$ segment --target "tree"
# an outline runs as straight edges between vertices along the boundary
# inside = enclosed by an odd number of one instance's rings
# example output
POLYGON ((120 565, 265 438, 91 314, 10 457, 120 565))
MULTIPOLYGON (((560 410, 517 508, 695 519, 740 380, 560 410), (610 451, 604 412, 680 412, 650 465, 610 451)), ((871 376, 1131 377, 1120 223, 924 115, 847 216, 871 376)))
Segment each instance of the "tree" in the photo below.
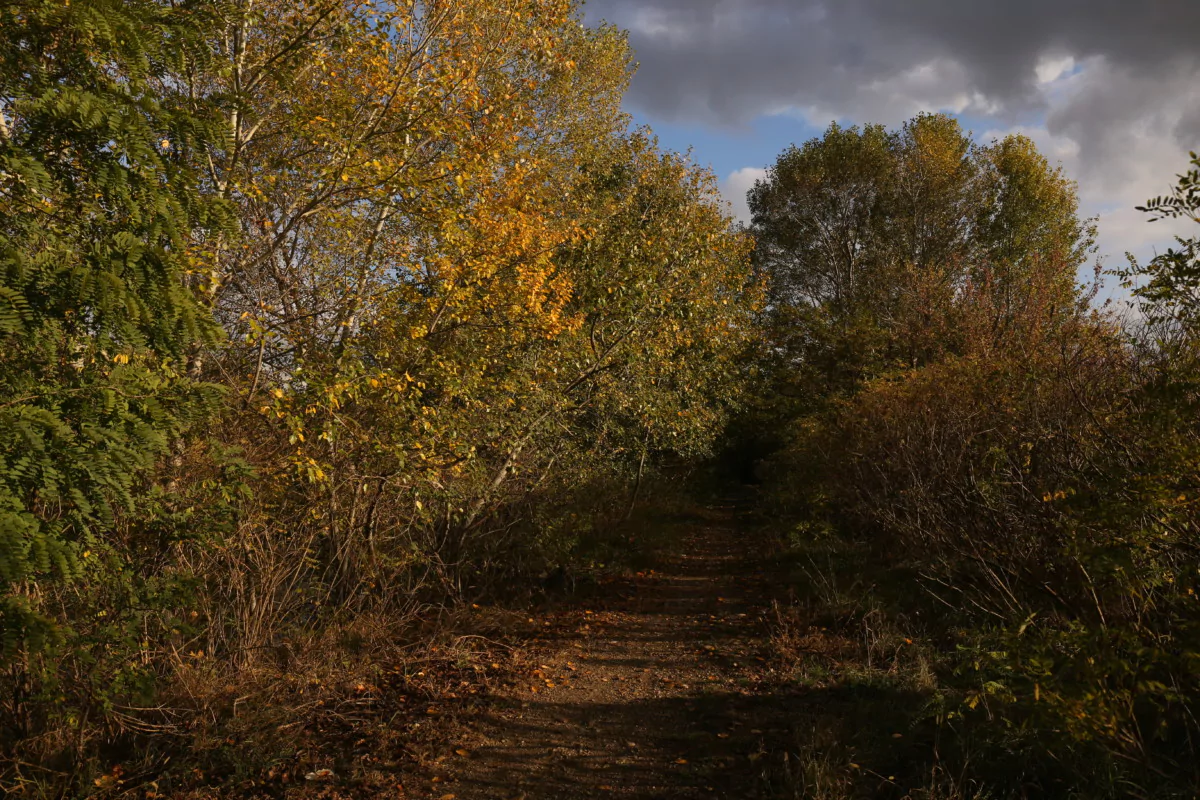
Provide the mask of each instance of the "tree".
MULTIPOLYGON (((230 341, 210 359, 211 375, 231 388, 223 442, 246 448, 261 477, 242 531, 268 539, 299 586, 261 626, 229 625, 269 639, 292 606, 313 596, 347 605, 375 601, 371 587, 406 585, 397 565, 434 563, 448 585, 519 538, 545 540, 529 531, 538 501, 561 507, 590 479, 606 485, 586 499, 602 503, 646 453, 703 451, 722 410, 718 380, 731 374, 720 340, 736 343, 747 331, 717 324, 741 319, 753 292, 743 293, 746 246, 715 207, 713 189, 700 172, 657 151, 646 136, 630 136, 619 102, 632 68, 627 42, 615 27, 582 25, 576 5, 565 0, 500 0, 383 5, 349 0, 314 3, 233 3, 223 7, 212 63, 187 75, 187 96, 207 98, 223 109, 226 144, 205 161, 207 188, 238 207, 241 235, 220 243, 207 297, 230 341), (617 258, 609 242, 632 247, 617 258), (590 292, 597 280, 614 294, 590 292)), ((212 604, 219 615, 237 608, 233 600, 212 604)), ((258 640, 227 648, 258 653, 258 640)))
MULTIPOLYGON (((1193 334, 1200 314, 1200 237, 1177 238, 1178 249, 1172 248, 1142 266, 1131 261, 1130 268, 1120 273, 1127 286, 1142 303, 1142 310, 1150 321, 1181 327, 1187 334, 1193 334)), ((1152 221, 1173 218, 1200 221, 1200 156, 1192 153, 1191 169, 1181 175, 1169 194, 1153 198, 1138 210, 1150 213, 1152 221)))
MULTIPOLYGON (((727 218, 712 175, 630 127, 619 106, 633 67, 624 33, 609 25, 586 26, 574 0, 511 0, 134 2, 17 0, 0 13, 0 337, 0 631, 9 656, 60 630, 70 645, 0 673, 4 767, 18 777, 60 762, 59 793, 105 783, 91 772, 116 735, 153 730, 184 653, 229 675, 278 651, 284 639, 326 640, 332 626, 405 616, 431 596, 440 601, 569 556, 575 541, 629 515, 659 461, 703 456, 738 397, 743 371, 735 360, 753 334, 759 291, 750 278, 749 241, 727 218)), ((202 714, 203 700, 170 718, 202 714)))
POLYGON ((1062 307, 1071 305, 1077 272, 1087 258, 1093 235, 1091 225, 1078 218, 1075 186, 1045 160, 1028 139, 1014 135, 986 146, 976 145, 950 116, 922 114, 892 133, 879 126, 844 129, 834 123, 823 137, 786 150, 749 195, 757 263, 770 279, 775 335, 789 366, 836 390, 897 365, 923 363, 955 347, 953 331, 945 326, 954 300, 968 281, 1001 281, 1017 296, 1035 261, 1054 262, 1060 271, 1062 307))
POLYGON ((139 484, 176 435, 212 408, 212 392, 187 374, 187 355, 196 342, 216 340, 217 330, 187 283, 203 262, 202 242, 226 224, 221 205, 201 197, 193 164, 215 138, 202 109, 187 111, 156 93, 156 82, 200 53, 204 19, 199 7, 140 1, 93 0, 65 3, 18 0, 0 8, 0 186, 0 575, 0 654, 8 657, 43 640, 56 629, 38 609, 38 581, 70 579, 104 556, 115 511, 130 506, 139 484))

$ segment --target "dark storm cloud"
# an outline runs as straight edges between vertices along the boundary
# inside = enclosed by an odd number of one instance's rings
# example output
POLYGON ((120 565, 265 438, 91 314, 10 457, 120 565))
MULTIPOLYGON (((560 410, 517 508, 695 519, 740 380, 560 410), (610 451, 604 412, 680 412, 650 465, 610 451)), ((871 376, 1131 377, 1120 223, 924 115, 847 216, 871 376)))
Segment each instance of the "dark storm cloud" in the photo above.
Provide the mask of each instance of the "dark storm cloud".
POLYGON ((1070 55, 1080 62, 1101 57, 1111 69, 1152 77, 1197 64, 1200 2, 1193 0, 788 0, 593 0, 586 6, 589 19, 605 18, 628 29, 641 66, 630 97, 635 105, 667 119, 727 124, 788 107, 859 115, 867 111, 890 117, 913 105, 965 109, 1013 118, 1044 106, 1037 88, 1037 66, 1043 59, 1070 55))
MULTIPOLYGON (((764 114, 794 113, 821 127, 834 118, 894 125, 920 111, 947 110, 970 117, 983 138, 1014 131, 1025 133, 1079 181, 1085 212, 1101 214, 1101 247, 1111 255, 1161 242, 1168 226, 1149 226, 1133 207, 1166 188, 1172 175, 1184 169, 1188 149, 1200 149, 1200 0, 587 0, 588 19, 606 19, 628 30, 640 67, 629 94, 631 106, 657 120, 737 128, 764 114)), ((736 202, 763 164, 724 177, 727 193, 736 202)))

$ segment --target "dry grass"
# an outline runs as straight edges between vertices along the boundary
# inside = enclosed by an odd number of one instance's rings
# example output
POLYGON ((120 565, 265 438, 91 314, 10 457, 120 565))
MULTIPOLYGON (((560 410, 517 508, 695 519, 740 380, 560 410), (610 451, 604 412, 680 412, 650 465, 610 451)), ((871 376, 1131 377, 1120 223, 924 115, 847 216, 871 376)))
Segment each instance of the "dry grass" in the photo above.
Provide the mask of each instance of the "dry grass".
POLYGON ((286 643, 236 663, 199 653, 178 660, 154 707, 113 707, 102 720, 63 725, 22 743, 26 753, 4 765, 4 796, 21 797, 77 796, 68 786, 83 777, 87 793, 96 798, 218 798, 303 793, 320 788, 321 781, 305 780, 329 770, 346 796, 378 798, 401 795, 396 788, 430 773, 447 750, 444 740, 454 729, 453 719, 471 712, 511 670, 515 653, 485 633, 509 622, 507 612, 469 609, 445 611, 435 625, 381 615, 360 615, 347 624, 293 635, 286 643), (85 777, 66 761, 57 772, 49 755, 66 744, 78 744, 90 754, 85 777))
POLYGON ((792 576, 796 596, 788 603, 775 602, 771 619, 771 643, 776 668, 790 686, 801 689, 810 700, 794 727, 803 732, 789 751, 773 754, 763 776, 773 797, 813 800, 850 800, 854 798, 886 797, 898 800, 977 800, 987 796, 964 777, 957 777, 942 764, 936 747, 938 722, 931 710, 941 693, 934 667, 935 651, 907 619, 890 614, 855 568, 856 560, 837 553, 811 553, 801 559, 792 576))

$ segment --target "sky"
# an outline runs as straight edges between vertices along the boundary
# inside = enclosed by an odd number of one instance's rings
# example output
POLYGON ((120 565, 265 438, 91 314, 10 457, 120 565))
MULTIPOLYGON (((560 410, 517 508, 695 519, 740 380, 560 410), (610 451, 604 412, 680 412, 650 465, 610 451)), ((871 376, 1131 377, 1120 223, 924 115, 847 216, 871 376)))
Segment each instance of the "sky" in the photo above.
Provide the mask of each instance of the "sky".
POLYGON ((834 119, 843 124, 883 123, 893 128, 920 111, 952 113, 982 143, 1014 132, 1027 135, 1079 185, 1082 213, 1099 217, 1099 255, 1107 268, 1123 267, 1127 250, 1143 261, 1172 244, 1175 233, 1191 235, 1195 223, 1151 222, 1134 207, 1168 190, 1200 143, 1200 0, 588 0, 584 11, 589 22, 605 20, 626 29, 639 66, 625 104, 636 121, 651 126, 667 149, 692 150, 695 161, 712 168, 736 216, 746 219, 745 192, 785 147, 820 135, 834 119))

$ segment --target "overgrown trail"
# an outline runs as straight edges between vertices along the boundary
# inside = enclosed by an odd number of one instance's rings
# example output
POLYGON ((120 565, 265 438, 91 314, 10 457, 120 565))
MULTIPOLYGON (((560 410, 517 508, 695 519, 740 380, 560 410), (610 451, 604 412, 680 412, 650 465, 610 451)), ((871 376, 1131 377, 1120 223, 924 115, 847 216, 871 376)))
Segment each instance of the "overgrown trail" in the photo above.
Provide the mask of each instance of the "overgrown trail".
POLYGON ((769 753, 788 741, 788 702, 771 688, 768 649, 769 589, 762 555, 739 529, 736 507, 713 507, 689 517, 676 543, 655 570, 603 585, 597 597, 536 618, 525 647, 530 659, 527 680, 509 688, 477 719, 464 741, 466 755, 444 787, 459 800, 612 797, 665 798, 768 796, 762 774, 769 753))

